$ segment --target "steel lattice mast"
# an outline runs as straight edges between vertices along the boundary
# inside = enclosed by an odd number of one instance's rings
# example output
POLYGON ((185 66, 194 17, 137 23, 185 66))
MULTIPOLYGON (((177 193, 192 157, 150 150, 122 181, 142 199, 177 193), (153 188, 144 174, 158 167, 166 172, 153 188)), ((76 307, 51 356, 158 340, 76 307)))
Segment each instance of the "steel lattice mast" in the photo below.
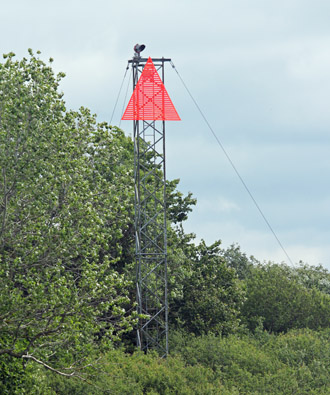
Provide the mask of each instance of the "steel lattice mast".
POLYGON ((137 54, 128 62, 132 65, 133 79, 133 94, 122 119, 133 119, 134 139, 135 218, 136 260, 136 285, 138 313, 147 317, 139 320, 137 331, 137 344, 139 348, 146 352, 150 349, 156 349, 163 356, 168 355, 168 308, 167 285, 167 242, 166 219, 166 164, 165 141, 165 122, 167 115, 171 119, 180 119, 164 87, 164 64, 172 59, 159 58, 153 59, 142 58, 137 54), (161 75, 161 81, 159 76, 158 71, 161 75))

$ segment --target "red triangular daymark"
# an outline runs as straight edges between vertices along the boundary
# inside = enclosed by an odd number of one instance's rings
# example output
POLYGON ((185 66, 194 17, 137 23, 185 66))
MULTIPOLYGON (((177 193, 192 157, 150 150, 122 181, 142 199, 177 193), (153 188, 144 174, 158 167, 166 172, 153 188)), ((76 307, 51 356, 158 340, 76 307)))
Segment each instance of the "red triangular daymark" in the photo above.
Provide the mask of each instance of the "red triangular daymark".
POLYGON ((181 120, 173 104, 157 71, 150 56, 143 70, 121 120, 181 120))

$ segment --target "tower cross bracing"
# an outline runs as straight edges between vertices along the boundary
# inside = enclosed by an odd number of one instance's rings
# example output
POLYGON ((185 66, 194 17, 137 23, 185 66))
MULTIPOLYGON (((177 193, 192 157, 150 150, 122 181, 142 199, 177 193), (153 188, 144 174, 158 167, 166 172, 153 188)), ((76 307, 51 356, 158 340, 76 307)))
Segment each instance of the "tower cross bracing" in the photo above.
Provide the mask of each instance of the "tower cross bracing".
POLYGON ((156 349, 164 358, 168 353, 168 311, 167 278, 166 182, 165 125, 165 120, 180 120, 178 115, 164 86, 164 64, 172 60, 163 58, 149 59, 136 56, 128 62, 132 65, 133 79, 133 94, 122 119, 132 119, 134 135, 134 171, 135 193, 136 287, 138 313, 141 315, 137 330, 137 346, 146 352, 150 349, 156 349))

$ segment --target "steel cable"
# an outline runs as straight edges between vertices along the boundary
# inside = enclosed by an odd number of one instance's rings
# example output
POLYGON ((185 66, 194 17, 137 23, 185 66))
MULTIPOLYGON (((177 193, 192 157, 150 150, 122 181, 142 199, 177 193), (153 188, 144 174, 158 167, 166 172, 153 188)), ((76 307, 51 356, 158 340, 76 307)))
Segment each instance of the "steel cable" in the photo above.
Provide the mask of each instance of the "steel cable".
POLYGON ((129 65, 127 65, 127 67, 125 71, 124 77, 123 77, 119 91, 117 97, 112 113, 110 121, 110 125, 112 122, 112 120, 116 109, 121 92, 124 82, 125 78, 126 78, 127 72, 129 68, 129 65))
POLYGON ((276 233, 257 202, 252 193, 245 182, 223 145, 214 131, 208 120, 195 99, 182 78, 175 66, 173 62, 171 62, 172 67, 176 72, 180 80, 196 107, 206 124, 216 140, 219 146, 225 155, 230 164, 238 177, 244 188, 248 194, 268 227, 275 238, 280 247, 291 264, 293 265, 293 262, 287 252, 276 233))

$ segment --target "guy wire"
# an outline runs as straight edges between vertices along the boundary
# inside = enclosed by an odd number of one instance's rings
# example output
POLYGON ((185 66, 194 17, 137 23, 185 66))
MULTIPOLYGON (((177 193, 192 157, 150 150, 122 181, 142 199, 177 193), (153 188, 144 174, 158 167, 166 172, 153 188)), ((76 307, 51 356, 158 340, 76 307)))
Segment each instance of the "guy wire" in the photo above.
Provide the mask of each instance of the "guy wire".
MULTIPOLYGON (((126 91, 125 97, 124 100, 122 109, 121 114, 119 125, 120 128, 121 123, 121 119, 122 115, 124 112, 126 101, 128 93, 128 91, 131 80, 132 73, 130 73, 127 86, 126 91)), ((128 69, 129 65, 127 68, 128 69)))
POLYGON ((112 120, 116 109, 121 92, 125 78, 126 78, 127 72, 129 68, 129 65, 127 65, 127 67, 125 71, 124 77, 123 77, 119 91, 117 97, 113 110, 110 121, 110 125, 112 122, 112 120))
POLYGON ((293 265, 293 262, 278 237, 259 205, 245 182, 239 172, 226 150, 216 134, 210 124, 197 102, 188 88, 175 66, 171 60, 172 68, 175 70, 184 87, 189 95, 206 124, 216 140, 219 146, 225 155, 230 164, 241 182, 244 188, 245 189, 268 227, 282 250, 291 264, 293 265))

